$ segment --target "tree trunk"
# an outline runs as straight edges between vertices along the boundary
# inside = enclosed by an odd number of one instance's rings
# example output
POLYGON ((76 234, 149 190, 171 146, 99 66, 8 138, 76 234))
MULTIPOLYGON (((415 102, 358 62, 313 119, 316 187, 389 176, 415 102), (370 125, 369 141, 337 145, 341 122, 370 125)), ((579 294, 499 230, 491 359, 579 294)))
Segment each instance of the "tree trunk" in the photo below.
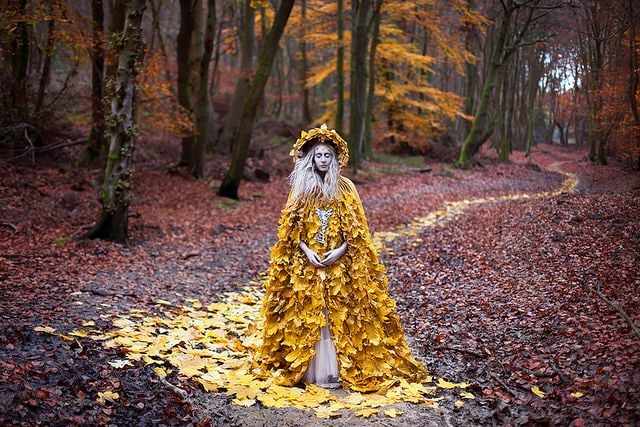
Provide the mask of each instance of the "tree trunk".
POLYGON ((280 38, 283 32, 295 0, 282 0, 274 18, 274 22, 263 43, 256 72, 244 102, 239 130, 234 145, 234 151, 230 167, 225 176, 218 192, 219 196, 238 199, 238 190, 247 155, 257 109, 264 93, 264 88, 269 77, 280 38))
MULTIPOLYGON (((10 105, 12 113, 16 114, 18 120, 22 120, 29 116, 27 101, 27 71, 29 59, 29 42, 28 25, 24 18, 17 22, 14 33, 11 36, 10 49, 11 79, 12 83, 10 86, 10 105)), ((11 8, 20 16, 25 16, 26 10, 27 0, 11 1, 11 8)))
MULTIPOLYGON (((193 107, 191 95, 191 46, 195 26, 194 9, 194 0, 180 0, 180 26, 177 38, 177 80, 178 100, 179 104, 184 110, 190 114, 193 112, 193 107)), ((179 165, 184 166, 190 166, 190 155, 194 141, 194 135, 183 136, 181 143, 181 155, 179 165)))
POLYGON ((369 72, 368 91, 366 100, 365 119, 365 130, 363 156, 370 158, 372 154, 372 141, 373 137, 372 132, 373 113, 374 105, 376 78, 375 80, 375 66, 376 50, 379 43, 380 24, 382 0, 377 0, 373 13, 372 20, 373 30, 372 28, 371 44, 369 58, 369 72))
POLYGON ((191 153, 190 162, 192 175, 197 178, 203 177, 204 169, 204 157, 206 144, 209 136, 208 127, 210 119, 209 98, 210 100, 209 85, 209 65, 211 61, 213 49, 213 41, 215 34, 216 19, 215 0, 208 0, 208 6, 204 37, 203 52, 200 59, 198 79, 198 90, 196 95, 195 112, 195 139, 191 153))
MULTIPOLYGON (((302 97, 302 114, 303 122, 307 125, 311 122, 312 118, 309 103, 309 90, 306 86, 306 75, 308 67, 307 54, 307 48, 305 38, 306 32, 305 25, 301 25, 301 37, 300 41, 301 47, 301 56, 300 73, 302 97)), ((302 0, 301 7, 302 23, 306 22, 306 0, 302 0)), ((340 43, 340 31, 338 37, 340 43)), ((338 0, 340 4, 343 0, 338 0)))
POLYGON ((486 68, 486 73, 473 122, 460 151, 459 157, 455 165, 461 168, 470 168, 472 159, 484 142, 490 137, 493 132, 493 123, 489 123, 489 107, 490 101, 497 83, 497 76, 501 67, 504 63, 502 58, 510 23, 510 15, 506 11, 501 20, 498 34, 492 55, 486 68))
POLYGON ((118 62, 114 95, 111 101, 111 109, 108 123, 107 136, 110 144, 101 196, 102 212, 93 230, 87 236, 91 238, 101 238, 126 243, 128 236, 128 208, 132 198, 132 178, 133 156, 136 134, 136 109, 138 94, 136 79, 140 66, 139 61, 143 55, 142 22, 145 6, 145 0, 131 0, 127 2, 125 28, 117 43, 118 49, 118 62))
POLYGON ((217 145, 220 151, 224 153, 229 153, 234 149, 233 142, 236 138, 240 124, 243 106, 250 84, 253 64, 254 46, 254 41, 255 37, 254 33, 255 11, 251 6, 251 0, 245 0, 243 11, 243 25, 240 34, 242 46, 241 63, 234 94, 230 108, 225 120, 223 131, 217 145))
POLYGON ((337 31, 338 41, 336 73, 337 81, 337 100, 335 124, 335 129, 341 135, 343 131, 344 113, 344 11, 343 0, 338 0, 337 7, 337 31))
POLYGON ((39 83, 35 107, 34 112, 35 110, 36 115, 41 112, 44 100, 45 91, 50 79, 51 62, 54 55, 55 41, 55 19, 49 19, 47 27, 47 37, 46 46, 44 52, 44 62, 39 83))
POLYGON ((105 55, 103 34, 104 32, 104 21, 103 0, 92 0, 91 2, 93 27, 92 40, 92 107, 92 125, 89 136, 87 147, 84 154, 80 160, 80 164, 86 165, 103 155, 106 150, 105 131, 105 124, 104 120, 105 112, 105 107, 103 99, 104 95, 104 77, 105 55))
POLYGON ((350 109, 349 116, 350 120, 349 133, 349 142, 350 162, 355 172, 360 168, 364 143, 365 127, 365 112, 367 88, 367 62, 369 22, 372 6, 372 0, 352 0, 352 35, 351 58, 350 89, 349 99, 350 103, 350 109))
POLYGON ((538 91, 538 85, 543 65, 539 56, 544 54, 535 50, 533 58, 530 58, 528 69, 530 73, 527 85, 527 111, 526 134, 525 139, 526 143, 525 154, 530 160, 531 150, 534 144, 534 125, 536 118, 534 107, 538 91))
MULTIPOLYGON (((500 99, 501 101, 498 114, 499 120, 499 143, 498 145, 499 157, 501 161, 506 162, 509 160, 510 148, 510 141, 508 137, 508 129, 510 126, 510 120, 513 113, 513 104, 509 102, 510 95, 514 90, 514 88, 509 86, 511 82, 509 78, 503 78, 501 81, 500 99)), ((509 69, 507 69, 505 74, 509 74, 509 69)))

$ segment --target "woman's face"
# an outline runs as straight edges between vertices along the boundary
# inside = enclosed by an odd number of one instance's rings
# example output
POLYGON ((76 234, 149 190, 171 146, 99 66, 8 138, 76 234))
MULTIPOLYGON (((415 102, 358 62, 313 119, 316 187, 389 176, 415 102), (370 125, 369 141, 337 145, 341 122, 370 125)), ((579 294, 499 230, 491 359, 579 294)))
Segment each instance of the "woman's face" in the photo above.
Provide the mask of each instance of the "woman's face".
POLYGON ((328 171, 332 161, 333 161, 333 154, 330 148, 326 145, 322 144, 315 147, 314 152, 314 163, 315 167, 319 172, 324 173, 328 171))

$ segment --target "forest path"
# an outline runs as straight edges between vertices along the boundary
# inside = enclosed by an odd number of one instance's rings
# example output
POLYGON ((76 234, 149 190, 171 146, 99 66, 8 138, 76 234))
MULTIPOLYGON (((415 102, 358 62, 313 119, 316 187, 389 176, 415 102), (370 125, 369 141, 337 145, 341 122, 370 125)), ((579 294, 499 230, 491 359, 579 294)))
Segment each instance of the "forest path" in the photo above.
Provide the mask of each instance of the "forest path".
MULTIPOLYGON (((631 351, 635 342, 628 337, 628 328, 611 309, 585 290, 581 280, 597 278, 605 292, 638 319, 637 284, 628 273, 638 266, 639 183, 637 174, 617 167, 600 168, 588 165, 580 152, 544 146, 535 149, 533 162, 544 169, 561 160, 563 169, 579 176, 578 192, 536 198, 514 197, 519 194, 543 194, 559 188, 564 178, 527 165, 522 158, 505 165, 483 159, 483 166, 469 171, 451 171, 440 165, 430 174, 382 174, 370 182, 357 183, 374 237, 386 246, 381 255, 390 275, 390 293, 398 300, 398 311, 417 355, 425 361, 433 377, 471 382, 475 400, 465 400, 462 407, 454 406, 459 391, 437 390, 442 410, 406 404, 399 419, 377 414, 365 419, 348 412, 328 424, 410 425, 432 420, 435 425, 547 422, 567 424, 573 420, 596 420, 615 412, 623 422, 637 416, 637 388, 638 356, 631 351), (451 205, 451 222, 434 213, 451 205), (530 391, 535 385, 548 394, 541 400, 530 391), (457 203, 466 200, 464 215, 455 215, 457 203)), ((50 199, 67 199, 69 180, 58 171, 42 170, 37 175, 26 169, 7 189, 17 188, 15 204, 46 214, 43 218, 4 211, 17 231, 10 242, 1 242, 5 270, 3 287, 0 362, 0 407, 9 408, 0 419, 29 422, 148 423, 209 420, 224 424, 249 425, 321 423, 312 411, 233 406, 227 396, 204 392, 198 383, 172 375, 167 381, 179 384, 188 394, 186 400, 157 378, 151 366, 113 367, 107 363, 124 358, 120 351, 83 338, 66 343, 56 336, 32 331, 35 326, 51 326, 66 334, 92 320, 100 330, 113 330, 112 317, 140 309, 160 314, 170 307, 155 302, 163 298, 176 309, 198 299, 205 304, 223 301, 225 291, 239 291, 265 267, 278 216, 286 195, 286 181, 245 185, 245 194, 252 195, 236 205, 201 196, 210 191, 207 184, 144 170, 137 174, 139 195, 131 209, 141 216, 131 222, 135 243, 129 249, 103 242, 74 241, 54 246, 50 241, 72 233, 75 227, 64 205, 50 204, 50 199), (96 404, 97 392, 120 391, 119 401, 103 406, 96 404)), ((83 205, 81 213, 91 219, 91 205, 83 205)))

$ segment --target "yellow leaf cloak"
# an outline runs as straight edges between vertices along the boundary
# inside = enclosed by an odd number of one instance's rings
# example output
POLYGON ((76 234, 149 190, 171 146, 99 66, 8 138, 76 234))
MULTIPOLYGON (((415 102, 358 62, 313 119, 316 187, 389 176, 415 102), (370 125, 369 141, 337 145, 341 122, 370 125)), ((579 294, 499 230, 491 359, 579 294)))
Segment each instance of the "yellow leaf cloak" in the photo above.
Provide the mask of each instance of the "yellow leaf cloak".
POLYGON ((328 324, 336 347, 341 383, 354 391, 374 391, 386 388, 401 378, 414 382, 421 382, 427 376, 424 366, 412 357, 395 309, 395 302, 388 294, 388 279, 372 242, 363 208, 355 187, 349 179, 341 176, 339 197, 331 201, 314 200, 296 204, 290 199, 282 212, 277 235, 278 241, 272 248, 265 294, 261 312, 264 320, 263 343, 256 355, 258 364, 264 373, 272 375, 277 383, 283 385, 294 385, 301 380, 314 353, 314 346, 320 335, 320 328, 327 324, 323 309, 328 311, 328 324), (301 239, 322 258, 326 251, 339 247, 345 240, 348 244, 346 253, 332 266, 317 268, 309 263, 299 246, 301 239), (324 239, 315 239, 322 227, 316 208, 332 211, 324 232, 324 239))

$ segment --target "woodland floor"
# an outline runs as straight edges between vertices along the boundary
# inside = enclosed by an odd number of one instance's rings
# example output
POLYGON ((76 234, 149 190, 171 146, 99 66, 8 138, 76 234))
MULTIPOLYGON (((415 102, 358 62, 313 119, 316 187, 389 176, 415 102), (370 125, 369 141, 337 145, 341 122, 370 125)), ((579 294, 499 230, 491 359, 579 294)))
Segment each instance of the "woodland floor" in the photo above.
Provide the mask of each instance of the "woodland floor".
POLYGON ((155 309, 159 298, 178 304, 194 297, 205 303, 221 300, 223 292, 240 289, 267 267, 269 247, 274 243, 276 224, 287 193, 286 177, 274 176, 269 183, 247 182, 241 186, 242 201, 232 202, 215 197, 211 182, 191 180, 180 174, 166 173, 162 157, 140 153, 135 179, 135 197, 130 216, 131 241, 128 247, 106 242, 74 239, 99 215, 96 188, 99 171, 74 168, 64 158, 19 165, 0 162, 0 425, 112 424, 117 425, 587 425, 640 425, 640 340, 617 311, 595 293, 594 289, 624 309, 637 326, 640 322, 640 174, 616 164, 599 168, 588 163, 584 152, 552 146, 535 147, 531 166, 516 152, 512 163, 502 165, 486 154, 472 171, 450 170, 445 164, 431 164, 432 172, 422 173, 398 166, 370 164, 366 174, 354 177, 373 232, 392 230, 442 208, 448 202, 524 193, 533 194, 558 188, 566 177, 547 170, 552 164, 579 177, 577 191, 541 198, 518 198, 472 205, 456 218, 395 238, 381 255, 390 277, 390 288, 415 355, 425 362, 431 375, 454 381, 469 381, 475 398, 456 408, 452 391, 439 389, 440 409, 406 404, 401 417, 391 419, 380 415, 356 419, 351 414, 325 421, 298 409, 267 409, 258 404, 248 408, 235 405, 224 394, 206 393, 198 383, 173 375, 166 379, 188 393, 178 394, 141 362, 118 370, 106 363, 123 355, 92 340, 65 341, 55 335, 34 331, 35 326, 50 326, 61 332, 73 330, 90 319, 106 330, 110 324, 99 316, 106 311, 126 313, 135 308, 155 309), (98 391, 119 390, 120 400, 102 405, 96 402, 98 391), (530 390, 535 385, 546 394, 542 399, 530 390))

